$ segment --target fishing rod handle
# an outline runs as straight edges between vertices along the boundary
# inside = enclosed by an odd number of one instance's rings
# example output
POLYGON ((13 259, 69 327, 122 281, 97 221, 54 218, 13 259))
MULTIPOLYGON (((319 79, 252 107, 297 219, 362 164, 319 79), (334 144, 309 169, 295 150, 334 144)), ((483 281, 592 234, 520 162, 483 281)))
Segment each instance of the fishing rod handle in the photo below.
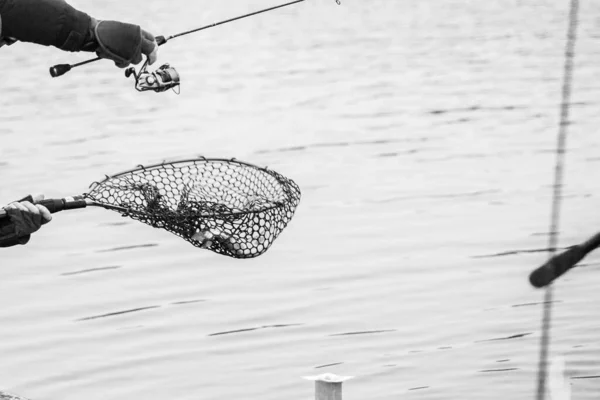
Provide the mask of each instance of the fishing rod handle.
POLYGON ((574 246, 559 254, 554 256, 543 265, 532 272, 529 277, 530 282, 534 287, 539 288, 545 287, 574 267, 592 251, 600 246, 600 233, 597 233, 586 241, 578 245, 574 246))
MULTIPOLYGON (((102 59, 100 56, 95 58, 91 59, 78 63, 74 64, 58 64, 53 66, 49 68, 50 75, 53 77, 59 77, 67 73, 73 68, 94 62, 102 59)), ((168 39, 161 35, 155 38, 158 46, 160 46, 166 43, 168 39)))
MULTIPOLYGON (((50 213, 56 213, 65 210, 78 209, 87 207, 88 203, 82 196, 75 196, 73 197, 68 197, 60 199, 48 199, 42 200, 36 203, 42 205, 48 209, 50 213)), ((8 216, 6 210, 0 209, 0 219, 6 218, 8 216)))
POLYGON ((58 64, 51 67, 50 67, 49 71, 51 76, 54 77, 58 77, 63 75, 71 70, 72 66, 68 64, 58 64))
POLYGON ((584 258, 587 253, 581 245, 576 245, 561 253, 552 257, 544 264, 530 273, 529 280, 532 285, 537 288, 541 288, 547 286, 571 269, 580 261, 584 258))

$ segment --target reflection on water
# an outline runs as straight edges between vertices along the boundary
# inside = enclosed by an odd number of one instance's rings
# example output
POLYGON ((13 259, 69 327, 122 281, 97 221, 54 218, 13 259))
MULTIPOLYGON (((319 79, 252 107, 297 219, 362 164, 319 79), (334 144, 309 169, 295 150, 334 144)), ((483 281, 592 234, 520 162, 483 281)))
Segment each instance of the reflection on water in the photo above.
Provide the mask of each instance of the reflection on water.
MULTIPOLYGON (((530 398, 534 395, 543 293, 528 286, 527 274, 545 260, 558 111, 568 2, 500 0, 486 2, 347 0, 340 7, 333 2, 307 2, 174 40, 161 48, 160 61, 172 63, 182 76, 181 95, 137 92, 108 61, 82 67, 58 79, 48 78, 47 66, 88 57, 20 43, 1 51, 6 79, 0 85, 0 201, 7 202, 33 191, 55 197, 83 193, 91 182, 136 165, 197 156, 232 157, 276 170, 299 183, 304 196, 293 220, 269 252, 253 260, 234 260, 192 247, 175 237, 100 209, 62 212, 25 247, 2 250, 0 267, 0 387, 36 399, 256 399, 310 399, 314 388, 300 377, 326 372, 356 376, 344 389, 346 399, 530 398)), ((599 2, 583 2, 577 51, 561 240, 561 247, 576 244, 596 230, 599 187, 589 173, 598 161, 598 28, 599 2)), ((574 399, 597 398, 600 348, 597 341, 598 261, 591 257, 586 267, 571 271, 556 285, 551 352, 563 355, 574 399)), ((138 21, 157 34, 170 34, 274 5, 270 0, 251 0, 232 6, 224 3, 139 1, 74 4, 98 17, 138 21)))

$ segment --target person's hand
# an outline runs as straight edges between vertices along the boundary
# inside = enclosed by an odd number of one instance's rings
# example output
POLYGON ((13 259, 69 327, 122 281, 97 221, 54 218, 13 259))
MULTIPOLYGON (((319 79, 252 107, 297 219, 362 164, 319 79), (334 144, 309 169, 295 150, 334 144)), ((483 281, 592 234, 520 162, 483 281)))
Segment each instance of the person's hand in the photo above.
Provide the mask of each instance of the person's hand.
POLYGON ((29 201, 25 201, 13 202, 4 207, 3 207, 7 214, 11 222, 14 226, 14 233, 19 237, 25 237, 39 230, 41 226, 51 221, 52 216, 47 208, 39 204, 33 204, 44 199, 44 195, 38 195, 33 198, 33 203, 29 201))
POLYGON ((96 52, 99 57, 109 59, 114 61, 116 66, 120 68, 125 68, 132 64, 139 64, 143 59, 143 55, 147 56, 150 66, 157 60, 158 54, 158 45, 154 36, 137 25, 115 21, 100 21, 92 20, 92 30, 98 45, 96 52))

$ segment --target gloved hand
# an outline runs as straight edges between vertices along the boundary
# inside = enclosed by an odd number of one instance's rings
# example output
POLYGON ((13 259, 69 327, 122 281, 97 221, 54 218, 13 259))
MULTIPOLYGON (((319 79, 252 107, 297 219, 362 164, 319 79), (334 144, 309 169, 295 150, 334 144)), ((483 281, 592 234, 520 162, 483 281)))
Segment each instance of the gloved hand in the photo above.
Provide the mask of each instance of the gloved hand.
POLYGON ((114 61, 116 66, 120 68, 125 68, 132 64, 139 64, 143 59, 142 55, 147 55, 150 66, 157 60, 158 50, 158 45, 154 36, 137 25, 115 21, 97 21, 92 19, 92 31, 95 39, 98 45, 96 52, 99 57, 106 58, 114 61))
MULTIPOLYGON (((43 200, 44 195, 40 195, 33 197, 29 196, 28 200, 13 202, 2 208, 6 211, 8 218, 0 220, 0 240, 5 246, 9 246, 17 244, 25 244, 29 240, 29 236, 41 228, 41 226, 51 221, 52 216, 48 209, 41 205, 33 203, 43 200)), ((3 247, 0 242, 0 247, 3 247)))

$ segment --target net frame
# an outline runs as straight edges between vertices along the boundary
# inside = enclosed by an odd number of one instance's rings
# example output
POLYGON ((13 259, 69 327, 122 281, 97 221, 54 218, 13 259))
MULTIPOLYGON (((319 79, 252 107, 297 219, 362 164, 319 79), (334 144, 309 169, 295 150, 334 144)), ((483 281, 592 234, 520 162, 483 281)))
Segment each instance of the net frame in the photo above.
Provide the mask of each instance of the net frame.
POLYGON ((92 183, 88 192, 83 195, 96 205, 119 212, 123 215, 157 228, 162 228, 182 238, 195 246, 235 258, 253 258, 266 252, 291 220, 300 201, 301 191, 294 181, 270 169, 234 159, 200 157, 202 158, 171 161, 130 169, 107 177, 101 181, 92 183))

